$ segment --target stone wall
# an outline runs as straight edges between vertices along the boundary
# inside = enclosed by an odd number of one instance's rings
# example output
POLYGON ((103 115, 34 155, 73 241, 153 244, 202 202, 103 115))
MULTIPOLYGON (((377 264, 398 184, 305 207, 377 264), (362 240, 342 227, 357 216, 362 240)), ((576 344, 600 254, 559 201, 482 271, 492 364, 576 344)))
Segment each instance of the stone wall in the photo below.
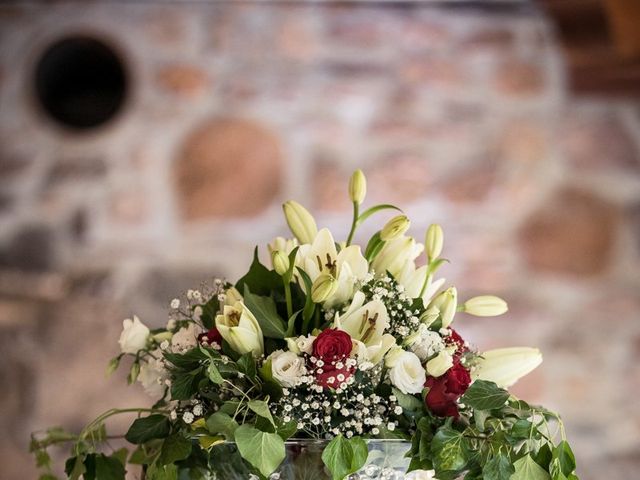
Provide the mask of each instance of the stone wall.
POLYGON ((246 269, 253 247, 285 231, 279 203, 292 197, 311 207, 320 224, 346 234, 350 213, 345 191, 348 174, 358 166, 369 176, 370 201, 396 202, 415 220, 411 231, 419 237, 430 222, 441 222, 446 232, 445 255, 453 261, 442 273, 467 296, 483 292, 497 293, 510 301, 510 314, 496 319, 460 318, 458 328, 481 348, 526 344, 541 346, 547 359, 541 368, 514 388, 516 393, 562 411, 581 465, 582 479, 631 478, 640 466, 640 417, 635 396, 640 394, 640 148, 640 108, 636 102, 574 97, 565 88, 565 68, 549 21, 529 9, 509 10, 431 7, 412 4, 355 6, 231 3, 165 4, 56 3, 0 6, 0 429, 0 455, 7 479, 33 478, 26 450, 29 431, 57 423, 74 430, 109 406, 145 405, 147 401, 137 387, 124 388, 124 372, 104 380, 104 365, 116 351, 121 319, 136 311, 149 324, 162 325, 168 300, 176 293, 216 274, 234 279, 246 269), (124 107, 113 121, 90 131, 72 132, 50 121, 34 100, 32 73, 40 54, 53 40, 78 32, 101 38, 121 56, 130 79, 124 107))

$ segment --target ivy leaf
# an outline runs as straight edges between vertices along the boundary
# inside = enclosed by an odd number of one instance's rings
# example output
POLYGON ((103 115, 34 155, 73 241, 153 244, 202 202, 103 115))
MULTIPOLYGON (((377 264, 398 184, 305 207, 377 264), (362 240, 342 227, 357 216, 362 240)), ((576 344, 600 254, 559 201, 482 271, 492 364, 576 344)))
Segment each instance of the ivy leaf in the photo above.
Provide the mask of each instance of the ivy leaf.
POLYGON ((96 480, 124 480, 125 478, 126 471, 122 463, 116 458, 112 457, 108 457, 103 454, 98 454, 95 458, 95 464, 96 480))
POLYGON ((510 480, 511 477, 515 470, 508 457, 502 454, 499 454, 490 459, 484 466, 482 473, 484 480, 510 480))
POLYGON ((242 355, 237 361, 238 370, 244 374, 248 377, 253 380, 256 378, 257 372, 256 368, 256 364, 251 352, 242 355))
POLYGON ((297 421, 293 420, 287 423, 284 423, 276 428, 277 433, 285 440, 289 438, 297 432, 297 421))
POLYGON ((463 396, 461 402, 475 409, 484 410, 489 410, 503 407, 510 395, 507 391, 499 387, 493 382, 482 380, 476 380, 469 388, 463 396))
POLYGON ((69 480, 78 480, 86 471, 84 464, 84 459, 80 456, 76 456, 68 459, 65 463, 65 472, 67 475, 69 480))
POLYGON ((274 433, 268 433, 258 430, 250 425, 246 424, 239 427, 235 432, 234 437, 239 451, 242 457, 259 471, 263 475, 267 477, 276 470, 285 457, 285 447, 284 442, 278 434, 274 433))
POLYGON ((220 302, 217 295, 213 295, 205 304, 199 305, 202 309, 202 313, 200 319, 202 323, 205 328, 210 329, 214 327, 215 323, 215 318, 219 310, 220 306, 220 302))
POLYGON ((551 478, 548 472, 547 472, 534 461, 530 454, 514 462, 515 473, 512 475, 510 480, 550 480, 551 478))
POLYGON ((256 318, 265 337, 269 338, 282 339, 285 337, 286 329, 285 322, 277 312, 276 306, 274 300, 268 296, 260 296, 252 293, 247 285, 244 286, 244 302, 246 306, 256 318))
POLYGON ((178 475, 177 466, 173 464, 162 466, 160 466, 154 463, 155 464, 150 465, 146 473, 146 478, 149 480, 178 480, 178 475))
POLYGON ((575 457, 567 441, 562 441, 555 447, 552 453, 552 458, 558 460, 560 465, 561 470, 565 477, 575 472, 576 464, 575 457))
POLYGON ((353 437, 349 439, 344 438, 342 435, 338 435, 326 446, 322 453, 322 460, 331 472, 333 480, 342 480, 348 475, 357 471, 365 464, 368 454, 368 448, 366 443, 361 437, 353 437))
MULTIPOLYGON (((514 423, 510 433, 512 437, 520 439, 526 439, 533 435, 532 434, 533 425, 530 421, 523 419, 519 419, 514 423)), ((533 433, 538 433, 535 429, 533 433)))
POLYGON ((419 412, 422 412, 424 409, 424 403, 414 396, 415 395, 406 394, 395 388, 391 390, 396 397, 398 403, 402 408, 404 413, 414 416, 419 412))
POLYGON ((188 458, 191 453, 192 447, 192 442, 179 433, 174 433, 165 439, 157 461, 158 465, 166 465, 174 463, 174 462, 188 458))
POLYGON ((221 411, 218 411, 209 417, 206 422, 207 427, 210 433, 215 434, 222 434, 228 441, 233 441, 235 432, 239 425, 231 416, 221 411))
POLYGON ((248 407, 255 413, 260 416, 268 420, 275 428, 275 423, 267 403, 265 401, 257 400, 250 400, 248 403, 248 407))
POLYGON ((281 278, 275 271, 267 269, 265 266, 260 263, 258 256, 258 248, 256 247, 254 251, 254 257, 248 273, 239 280, 235 286, 241 292, 243 292, 247 286, 254 294, 261 295, 268 295, 274 290, 281 286, 282 282, 281 278))
POLYGON ((171 386, 171 398, 174 400, 187 400, 191 399, 198 389, 198 385, 201 378, 200 373, 202 372, 202 368, 198 367, 198 368, 190 372, 178 374, 173 379, 171 386))
POLYGON ((467 450, 466 441, 462 433, 455 430, 446 425, 438 430, 431 443, 431 450, 433 454, 434 465, 437 470, 448 471, 458 471, 463 469, 467 462, 467 450))
POLYGON ((213 361, 212 360, 207 369, 207 374, 209 379, 214 383, 219 385, 223 383, 224 379, 213 361))
POLYGON ((164 438, 168 436, 170 432, 170 423, 168 418, 160 414, 155 414, 147 417, 136 419, 131 426, 125 435, 126 440, 133 444, 141 444, 146 442, 149 440, 159 438, 164 438))

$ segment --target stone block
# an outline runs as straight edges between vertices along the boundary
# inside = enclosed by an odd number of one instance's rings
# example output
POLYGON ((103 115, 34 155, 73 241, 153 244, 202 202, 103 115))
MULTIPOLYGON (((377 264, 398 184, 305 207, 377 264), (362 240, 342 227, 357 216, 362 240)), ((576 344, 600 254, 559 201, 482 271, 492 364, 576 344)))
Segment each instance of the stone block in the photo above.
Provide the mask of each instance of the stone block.
POLYGON ((176 96, 186 98, 196 98, 206 93, 211 87, 212 82, 208 73, 200 68, 192 65, 184 64, 171 64, 160 68, 157 72, 156 76, 156 80, 161 89, 176 96))
POLYGON ((6 245, 0 247, 0 265, 9 268, 28 271, 42 271, 51 270, 56 265, 55 250, 55 234, 49 227, 42 225, 28 225, 21 228, 9 241, 6 245))
POLYGON ((514 97, 523 97, 534 96, 543 94, 546 86, 546 80, 543 66, 539 65, 538 63, 518 60, 509 60, 499 64, 494 73, 493 83, 498 93, 514 97))

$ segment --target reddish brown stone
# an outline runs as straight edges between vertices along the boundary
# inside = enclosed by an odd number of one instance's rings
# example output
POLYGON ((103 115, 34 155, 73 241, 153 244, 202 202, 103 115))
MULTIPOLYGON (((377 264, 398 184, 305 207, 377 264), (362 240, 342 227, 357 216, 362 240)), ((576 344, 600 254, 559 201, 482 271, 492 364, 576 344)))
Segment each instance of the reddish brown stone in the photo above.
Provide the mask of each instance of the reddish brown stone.
POLYGON ((314 166, 313 173, 313 188, 314 208, 320 210, 338 212, 344 212, 351 210, 351 205, 348 194, 348 176, 340 167, 337 163, 323 160, 319 160, 314 166))
POLYGON ((262 212, 275 198, 279 191, 281 179, 282 156, 280 144, 277 138, 263 126, 248 120, 234 119, 216 119, 204 123, 188 136, 175 164, 175 176, 179 203, 186 220, 195 220, 211 217, 251 216, 262 212))
POLYGON ((417 154, 400 152, 388 155, 376 163, 367 175, 369 182, 368 190, 374 199, 387 203, 406 204, 423 198, 427 192, 432 182, 432 175, 426 158, 417 154))
POLYGON ((161 68, 157 73, 157 81, 161 88, 174 94, 185 97, 197 97, 206 91, 210 84, 209 74, 197 67, 189 65, 173 64, 161 68))
POLYGON ((408 82, 416 84, 423 84, 445 88, 455 87, 463 84, 468 78, 461 69, 458 61, 440 58, 425 58, 421 56, 410 59, 403 65, 400 72, 403 79, 408 82))
POLYGON ((490 193, 495 184, 498 173, 495 162, 487 161, 462 172, 456 172, 452 177, 445 181, 442 188, 442 192, 446 198, 455 203, 476 203, 484 201, 490 193))
POLYGON ((618 168, 623 169, 640 169, 640 154, 629 132, 617 116, 597 111, 578 111, 568 112, 562 123, 559 138, 561 148, 567 159, 572 165, 579 168, 600 169, 618 168))
POLYGON ((619 222, 619 213, 613 206, 587 192, 569 189, 559 193, 538 211, 533 214, 519 232, 520 245, 526 260, 532 268, 543 271, 583 275, 595 275, 603 272, 609 264, 616 237, 616 232, 619 222))
POLYGON ((542 68, 537 64, 519 61, 511 61, 501 64, 495 73, 494 82, 496 89, 501 93, 516 96, 525 96, 541 94, 545 87, 545 77, 542 68))
POLYGON ((516 120, 514 121, 509 121, 499 136, 496 147, 496 152, 502 161, 510 163, 516 163, 522 166, 534 165, 545 160, 548 154, 548 145, 546 127, 540 123, 536 123, 528 120, 516 120))

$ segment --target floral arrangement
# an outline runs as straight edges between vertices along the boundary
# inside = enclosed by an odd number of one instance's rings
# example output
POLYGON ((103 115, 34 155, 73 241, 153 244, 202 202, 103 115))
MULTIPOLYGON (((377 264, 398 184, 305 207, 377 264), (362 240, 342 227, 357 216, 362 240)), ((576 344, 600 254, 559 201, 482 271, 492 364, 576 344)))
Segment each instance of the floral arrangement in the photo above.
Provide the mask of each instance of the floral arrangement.
POLYGON ((445 279, 434 279, 443 263, 443 230, 435 223, 427 229, 424 246, 406 234, 411 222, 396 206, 379 205, 360 211, 366 192, 366 177, 358 169, 351 178, 348 191, 354 208, 351 229, 346 241, 337 242, 327 228, 319 230, 310 212, 292 200, 282 206, 293 238, 278 237, 268 245, 271 269, 260 262, 257 247, 248 273, 233 284, 222 279, 171 302, 170 318, 165 328, 151 330, 136 317, 126 320, 119 341, 122 353, 111 361, 107 370, 112 373, 125 358, 132 360, 127 381, 140 383, 157 401, 150 409, 112 409, 94 420, 78 436, 56 429, 33 435, 31 448, 44 472, 41 480, 54 479, 47 449, 60 442, 74 443, 65 469, 69 479, 124 479, 127 464, 143 465, 148 479, 208 478, 212 463, 223 460, 215 451, 222 445, 234 442, 247 467, 257 478, 268 478, 285 458, 285 440, 293 437, 327 441, 321 457, 334 480, 343 479, 361 468, 367 457, 367 439, 407 439, 409 471, 424 472, 425 478, 507 480, 576 480, 575 461, 558 414, 516 398, 505 389, 542 363, 541 353, 535 348, 510 348, 478 352, 451 327, 457 313, 493 317, 508 311, 503 299, 488 295, 460 301, 455 287, 443 288, 445 279), (123 437, 137 448, 109 451, 105 421, 115 414, 136 412, 138 416, 123 437), (352 243, 357 227, 383 209, 400 211, 369 240, 364 249, 352 243))

